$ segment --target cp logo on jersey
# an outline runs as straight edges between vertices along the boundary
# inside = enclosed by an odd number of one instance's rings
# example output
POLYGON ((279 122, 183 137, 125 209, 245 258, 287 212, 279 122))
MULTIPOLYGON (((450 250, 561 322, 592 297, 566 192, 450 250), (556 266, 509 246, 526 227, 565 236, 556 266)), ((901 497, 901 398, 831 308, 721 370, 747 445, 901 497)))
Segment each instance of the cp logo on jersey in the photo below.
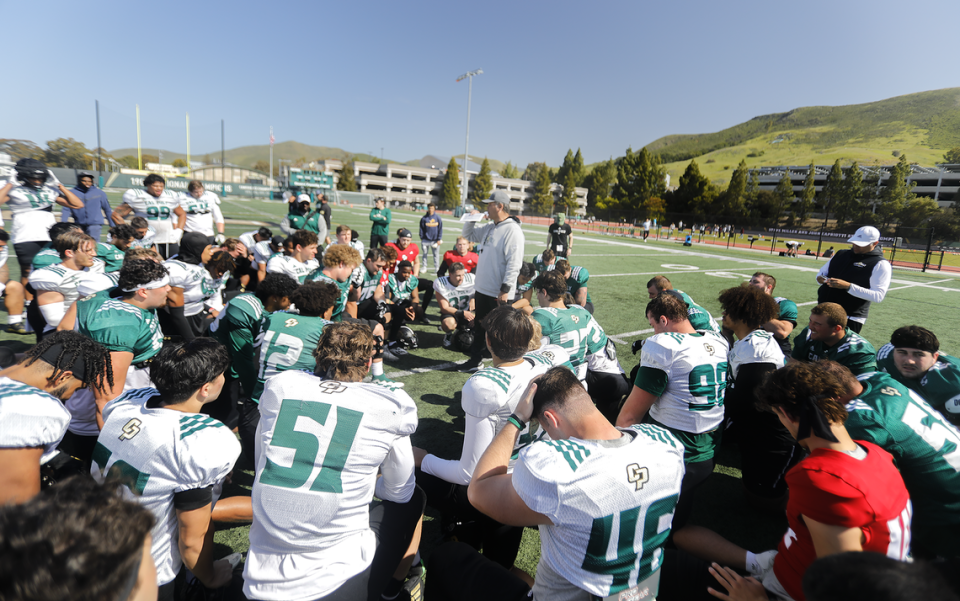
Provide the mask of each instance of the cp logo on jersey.
POLYGON ((319 386, 322 392, 326 394, 331 394, 343 392, 348 388, 341 383, 334 381, 324 381, 319 384, 319 386))
POLYGON ((635 490, 639 491, 648 480, 649 478, 648 468, 639 466, 639 464, 631 464, 626 467, 628 482, 635 484, 635 490))
POLYGON ((141 430, 142 421, 137 418, 133 418, 124 425, 122 429, 122 434, 119 436, 119 440, 129 440, 136 436, 141 430))
POLYGON ((715 354, 715 349, 712 345, 705 343, 704 344, 704 348, 711 356, 715 354))

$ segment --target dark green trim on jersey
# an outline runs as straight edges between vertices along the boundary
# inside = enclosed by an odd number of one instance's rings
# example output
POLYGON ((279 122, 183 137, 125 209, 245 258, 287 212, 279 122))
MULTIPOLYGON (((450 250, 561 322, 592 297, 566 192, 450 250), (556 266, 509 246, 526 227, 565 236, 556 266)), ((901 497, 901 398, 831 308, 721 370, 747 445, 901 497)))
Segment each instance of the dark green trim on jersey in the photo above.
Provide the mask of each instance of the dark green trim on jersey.
POLYGON ((665 392, 668 385, 668 374, 662 370, 646 366, 641 366, 637 373, 634 384, 643 390, 658 397, 665 392))

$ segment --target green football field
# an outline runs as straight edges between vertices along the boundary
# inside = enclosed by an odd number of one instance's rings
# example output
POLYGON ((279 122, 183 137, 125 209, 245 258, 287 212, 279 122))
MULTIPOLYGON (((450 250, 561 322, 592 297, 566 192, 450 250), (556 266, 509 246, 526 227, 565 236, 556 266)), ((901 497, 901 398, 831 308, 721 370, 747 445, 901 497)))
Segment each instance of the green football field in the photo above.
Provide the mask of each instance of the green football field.
MULTIPOLYGON (((616 343, 621 365, 628 373, 640 359, 629 352, 631 343, 652 333, 643 314, 647 300, 645 284, 653 275, 663 274, 714 315, 719 317, 718 292, 747 280, 755 271, 766 271, 778 279, 775 294, 795 301, 799 308, 799 330, 806 324, 810 307, 816 304, 816 274, 822 263, 812 257, 784 258, 761 251, 731 250, 712 245, 685 247, 678 243, 575 234, 572 261, 590 272, 589 288, 598 322, 616 343)), ((441 348, 442 332, 436 327, 414 325, 421 346, 396 364, 387 365, 387 375, 405 383, 405 390, 418 403, 420 424, 412 443, 444 458, 458 458, 462 440, 464 421, 459 392, 469 376, 454 370, 467 356, 441 348)), ((882 303, 874 305, 862 334, 878 348, 888 340, 892 331, 903 325, 921 325, 934 331, 940 339, 942 351, 952 354, 960 353, 960 333, 951 328, 960 306, 960 278, 941 273, 927 274, 895 268, 889 293, 882 303)), ((774 548, 786 528, 786 519, 759 514, 746 507, 740 492, 739 451, 733 446, 723 446, 718 454, 716 471, 700 491, 693 522, 714 529, 735 542, 756 551, 774 548)), ((230 219, 248 223, 227 223, 226 235, 236 235, 265 224, 279 234, 278 224, 285 211, 285 203, 225 198, 222 211, 230 219)), ((334 206, 332 224, 346 224, 359 231, 365 244, 369 239, 369 209, 334 206)), ((220 555, 247 550, 247 527, 222 526, 217 535, 220 555)), ((539 554, 539 541, 536 529, 526 529, 518 565, 533 574, 539 554)), ((546 227, 523 225, 527 238, 524 259, 529 260, 545 247, 546 227)), ((413 230, 415 243, 421 213, 393 210, 392 230, 403 227, 413 230)), ((440 535, 428 509, 421 549, 428 558, 440 535)), ((249 494, 252 472, 237 473, 226 494, 249 494)), ((451 248, 461 228, 455 218, 445 217, 444 251, 451 248)), ((14 336, 0 333, 0 344, 21 351, 33 337, 14 336)), ((427 312, 437 322, 438 310, 435 302, 427 312)), ((16 277, 16 261, 10 257, 11 277, 16 277)), ((119 204, 119 194, 110 194, 113 206, 119 204)))

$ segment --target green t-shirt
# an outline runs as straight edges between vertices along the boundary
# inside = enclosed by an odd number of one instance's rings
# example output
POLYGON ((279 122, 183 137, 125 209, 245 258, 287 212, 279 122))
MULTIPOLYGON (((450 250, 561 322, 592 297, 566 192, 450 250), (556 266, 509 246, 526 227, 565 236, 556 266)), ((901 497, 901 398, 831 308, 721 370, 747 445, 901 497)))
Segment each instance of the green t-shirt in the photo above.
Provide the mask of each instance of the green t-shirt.
POLYGON ((388 285, 394 302, 398 303, 411 298, 412 292, 418 289, 419 281, 417 277, 412 275, 406 280, 401 282, 396 278, 396 274, 391 274, 388 279, 388 285))
POLYGON ((866 340, 848 328, 845 329, 845 336, 835 345, 831 347, 820 341, 815 341, 810 338, 809 328, 804 328, 794 339, 794 347, 792 353, 792 358, 801 361, 833 360, 847 367, 856 375, 876 371, 876 349, 866 340))
POLYGON ((913 524, 920 526, 960 523, 960 432, 917 394, 889 375, 880 371, 861 375, 858 379, 865 390, 847 405, 848 417, 845 426, 852 438, 877 444, 892 455, 907 487, 914 507, 913 524))
MULTIPOLYGON (((572 267, 570 277, 566 278, 567 288, 567 292, 571 294, 576 299, 579 288, 586 288, 589 278, 589 273, 585 268, 578 266, 572 267)), ((590 303, 592 301, 588 290, 585 302, 590 303)))
POLYGON ((252 400, 258 403, 267 379, 284 371, 291 370, 306 370, 313 374, 316 364, 314 353, 322 333, 323 328, 331 322, 319 317, 309 317, 283 311, 277 311, 264 318, 258 338, 256 351, 258 363, 257 381, 251 396, 252 400))
POLYGON ((125 253, 112 244, 97 242, 97 257, 105 262, 105 273, 112 273, 120 270, 124 259, 125 253))
POLYGON ((721 336, 721 331, 719 326, 715 320, 711 317, 708 311, 701 306, 697 305, 688 294, 680 290, 676 290, 688 306, 688 319, 696 331, 708 331, 721 336))
POLYGON ((52 242, 48 242, 34 257, 32 261, 32 266, 33 270, 37 270, 47 266, 59 264, 62 260, 59 254, 52 246, 52 242))
POLYGON ((347 302, 351 285, 350 279, 340 282, 324 274, 321 266, 306 276, 304 283, 316 281, 331 283, 337 286, 340 292, 338 299, 334 306, 333 312, 331 318, 333 321, 340 322, 347 302))
POLYGON ((155 311, 147 311, 118 299, 109 298, 109 290, 105 290, 77 301, 77 321, 80 333, 98 342, 111 352, 130 352, 134 355, 131 363, 135 365, 153 357, 162 349, 163 337, 155 311))
POLYGON ((918 378, 905 378, 896 367, 893 356, 894 346, 890 343, 886 343, 877 353, 877 369, 886 373, 908 388, 918 393, 921 397, 953 423, 960 421, 960 413, 951 412, 960 410, 960 360, 954 357, 941 352, 936 363, 922 376, 918 378))
POLYGON ((371 235, 382 236, 390 236, 389 227, 393 217, 389 208, 380 209, 374 208, 370 213, 369 218, 373 223, 371 230, 371 235))
POLYGON ((222 315, 217 321, 215 330, 211 327, 212 335, 229 349, 231 360, 229 373, 232 377, 240 379, 244 391, 252 391, 256 380, 257 367, 254 344, 260 330, 260 325, 264 315, 264 307, 259 298, 253 293, 243 293, 231 299, 224 309, 222 315))

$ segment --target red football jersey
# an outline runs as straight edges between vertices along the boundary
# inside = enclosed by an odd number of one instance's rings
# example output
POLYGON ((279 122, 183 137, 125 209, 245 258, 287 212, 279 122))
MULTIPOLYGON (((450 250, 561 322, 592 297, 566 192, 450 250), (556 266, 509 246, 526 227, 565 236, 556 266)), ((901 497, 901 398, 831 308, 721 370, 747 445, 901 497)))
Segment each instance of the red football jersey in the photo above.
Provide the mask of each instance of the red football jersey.
POLYGON ((863 550, 880 553, 901 561, 907 558, 910 545, 910 522, 912 510, 907 490, 890 454, 870 442, 857 441, 867 452, 866 458, 858 460, 842 452, 818 448, 788 472, 786 479, 789 491, 787 513, 789 528, 779 545, 773 572, 786 591, 797 601, 804 601, 801 583, 806 569, 817 557, 810 533, 802 519, 802 515, 821 523, 849 528, 860 528, 864 536, 863 550))
MULTIPOLYGON (((419 254, 419 248, 417 244, 412 242, 404 249, 401 250, 395 242, 389 242, 385 245, 396 249, 398 255, 397 264, 402 261, 406 260, 411 262, 412 264, 416 265, 419 254)), ((396 273, 396 267, 393 273, 396 273)))
POLYGON ((479 258, 477 254, 473 252, 469 252, 463 256, 459 255, 456 251, 453 250, 445 252, 443 259, 444 262, 448 268, 455 262, 460 262, 464 264, 467 273, 472 273, 478 263, 479 258))

